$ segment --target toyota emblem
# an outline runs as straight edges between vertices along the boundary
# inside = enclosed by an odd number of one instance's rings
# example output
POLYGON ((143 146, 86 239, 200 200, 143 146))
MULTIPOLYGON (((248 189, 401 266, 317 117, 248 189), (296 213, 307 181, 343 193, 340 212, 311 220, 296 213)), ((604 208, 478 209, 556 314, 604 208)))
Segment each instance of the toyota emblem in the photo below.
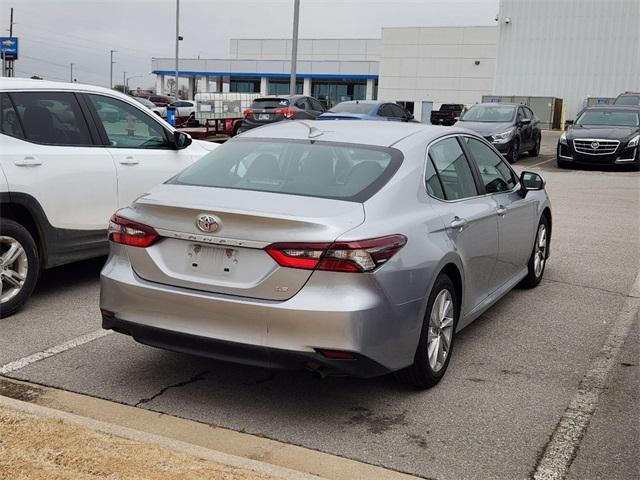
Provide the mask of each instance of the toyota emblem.
POLYGON ((595 141, 591 143, 591 147, 593 150, 597 150, 598 149, 600 145, 599 142, 595 141))
POLYGON ((212 215, 206 214, 202 214, 197 217, 196 224, 197 228, 202 231, 208 233, 212 233, 219 229, 220 223, 218 219, 212 215))

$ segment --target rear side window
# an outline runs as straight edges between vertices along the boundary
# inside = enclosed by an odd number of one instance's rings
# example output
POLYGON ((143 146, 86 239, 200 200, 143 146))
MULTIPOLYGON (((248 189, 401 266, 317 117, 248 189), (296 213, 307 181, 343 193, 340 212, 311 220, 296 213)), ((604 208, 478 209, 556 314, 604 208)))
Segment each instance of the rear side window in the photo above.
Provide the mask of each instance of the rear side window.
POLYGON ((251 109, 272 109, 285 108, 289 106, 289 100, 284 98, 260 98, 253 101, 251 105, 251 109))
POLYGON ((402 155, 397 149, 328 142, 315 142, 291 140, 259 140, 238 138, 221 146, 172 179, 169 183, 270 192, 363 202, 377 192, 398 169, 402 161, 402 155))
POLYGON ((84 145, 93 145, 85 119, 75 95, 69 92, 17 92, 11 94, 15 107, 20 118, 26 139, 34 142, 55 145, 77 146, 84 145))
POLYGON ((432 145, 429 150, 429 157, 434 166, 441 184, 445 200, 458 200, 474 196, 478 194, 474 178, 468 161, 461 147, 456 138, 452 137, 439 141, 432 145))
POLYGON ((8 95, 3 92, 0 96, 0 132, 7 135, 20 138, 25 138, 16 112, 12 104, 8 95))

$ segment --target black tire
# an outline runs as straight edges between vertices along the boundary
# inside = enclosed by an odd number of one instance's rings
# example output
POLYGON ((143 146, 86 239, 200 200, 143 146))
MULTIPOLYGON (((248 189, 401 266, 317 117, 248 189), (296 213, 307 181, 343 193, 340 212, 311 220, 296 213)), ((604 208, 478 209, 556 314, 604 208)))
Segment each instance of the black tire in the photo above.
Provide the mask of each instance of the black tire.
POLYGON ((519 138, 516 137, 513 141, 513 142, 509 151, 507 155, 507 161, 511 164, 513 164, 517 162, 519 158, 520 152, 520 142, 519 138))
POLYGON ((549 223, 547 218, 544 214, 541 218, 536 231, 536 235, 534 239, 534 243, 531 255, 528 262, 528 271, 527 275, 520 284, 521 287, 526 288, 534 288, 540 283, 543 277, 546 266, 546 261, 548 257, 550 236, 549 233, 549 223), (536 271, 536 256, 539 252, 538 247, 539 243, 540 229, 544 226, 546 242, 544 249, 543 256, 544 256, 541 270, 536 271))
MULTIPOLYGON (((18 311, 25 303, 32 293, 34 289, 39 275, 40 267, 39 257, 36 245, 32 236, 23 226, 12 220, 2 218, 0 221, 0 236, 5 237, 9 237, 17 241, 24 250, 27 261, 27 269, 25 281, 21 288, 15 296, 4 303, 0 303, 0 318, 9 317, 18 311)), ((0 255, 6 253, 1 250, 0 255)), ((4 291, 4 285, 0 291, 4 291)), ((3 285, 7 282, 3 280, 3 285)))
POLYGON ((240 121, 235 123, 233 128, 232 135, 234 137, 238 135, 238 130, 240 129, 242 122, 240 121))
POLYGON ((538 135, 538 136, 534 145, 533 149, 528 151, 529 156, 533 157, 537 157, 538 156, 540 152, 541 142, 541 135, 538 135))
POLYGON ((429 298, 418 345, 414 358, 414 363, 408 367, 395 373, 397 379, 401 382, 420 389, 427 389, 432 387, 440 381, 446 372, 453 350, 455 339, 455 330, 458 322, 459 310, 459 303, 453 282, 447 274, 440 274, 435 282, 429 298), (451 340, 444 363, 438 371, 434 371, 431 366, 428 359, 428 332, 430 327, 429 320, 434 303, 438 296, 443 290, 447 290, 451 296, 453 307, 453 320, 451 340))
POLYGON ((568 163, 558 158, 557 160, 557 164, 558 168, 564 169, 569 168, 569 167, 568 163))

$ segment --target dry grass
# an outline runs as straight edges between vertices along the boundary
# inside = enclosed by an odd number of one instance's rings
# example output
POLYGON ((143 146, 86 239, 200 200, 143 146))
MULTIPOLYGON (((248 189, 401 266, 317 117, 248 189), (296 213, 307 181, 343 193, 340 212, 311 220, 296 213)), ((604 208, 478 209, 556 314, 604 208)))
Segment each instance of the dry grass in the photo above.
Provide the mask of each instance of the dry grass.
POLYGON ((169 479, 190 480, 212 479, 221 480, 267 480, 271 478, 251 471, 233 468, 149 444, 140 443, 99 432, 65 421, 25 414, 0 407, 0 479, 15 480, 93 480, 98 479, 121 480, 165 480, 169 479))

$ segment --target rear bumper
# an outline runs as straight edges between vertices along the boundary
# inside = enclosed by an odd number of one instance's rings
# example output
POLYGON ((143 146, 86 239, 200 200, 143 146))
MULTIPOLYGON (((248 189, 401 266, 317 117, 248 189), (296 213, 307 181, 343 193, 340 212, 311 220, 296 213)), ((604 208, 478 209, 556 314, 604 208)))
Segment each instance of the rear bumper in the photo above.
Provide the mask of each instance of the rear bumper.
POLYGON ((114 314, 103 318, 104 327, 128 334, 143 343, 163 348, 229 361, 273 368, 316 368, 320 366, 351 375, 366 377, 380 375, 412 364, 420 332, 422 299, 396 306, 391 304, 372 276, 346 273, 315 272, 304 287, 291 299, 284 301, 264 301, 199 291, 149 282, 136 275, 124 253, 111 254, 101 274, 101 308, 114 314), (331 360, 318 353, 320 349, 353 352, 354 360, 331 360))

